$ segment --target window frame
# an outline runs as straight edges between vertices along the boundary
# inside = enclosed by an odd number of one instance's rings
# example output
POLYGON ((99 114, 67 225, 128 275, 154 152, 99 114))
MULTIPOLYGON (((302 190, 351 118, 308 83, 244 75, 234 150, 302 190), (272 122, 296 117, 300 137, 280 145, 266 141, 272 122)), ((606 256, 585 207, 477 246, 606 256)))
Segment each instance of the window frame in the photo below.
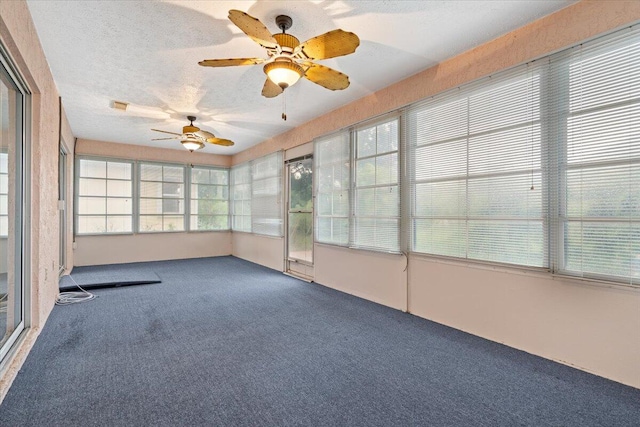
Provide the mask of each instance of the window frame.
POLYGON ((230 179, 231 169, 217 166, 201 165, 192 164, 188 169, 187 176, 188 184, 188 190, 185 191, 188 195, 188 202, 185 206, 185 211, 188 211, 188 219, 187 217, 188 228, 187 232, 193 233, 214 232, 222 232, 231 231, 231 220, 230 179), (196 169, 223 171, 227 174, 227 185, 211 184, 202 184, 209 186, 225 187, 227 190, 227 198, 225 199, 227 203, 227 215, 217 214, 206 215, 204 216, 219 217, 226 216, 226 227, 219 229, 192 229, 191 224, 191 219, 194 215, 191 208, 191 205, 194 200, 223 200, 221 199, 194 199, 192 194, 193 178, 193 170, 196 169))
MULTIPOLYGON (((115 235, 131 235, 136 233, 136 210, 137 206, 136 199, 136 163, 134 160, 111 157, 106 157, 87 155, 76 155, 74 160, 74 208, 73 212, 74 220, 74 236, 92 236, 115 235), (79 213, 80 197, 80 179, 84 177, 80 177, 80 163, 82 160, 95 161, 103 161, 107 163, 111 162, 116 163, 126 163, 131 165, 131 199, 132 203, 131 224, 131 231, 127 231, 94 233, 83 233, 79 232, 79 216, 98 216, 96 215, 82 215, 79 213)), ((110 196, 84 196, 87 197, 103 197, 106 201, 110 196)), ((124 214, 114 215, 117 216, 130 216, 124 214)), ((106 221, 108 214, 105 212, 104 216, 106 221)), ((109 178, 104 177, 105 182, 108 182, 109 178)), ((111 197, 112 198, 128 198, 126 197, 111 197)), ((128 181, 119 179, 115 181, 128 181)))
POLYGON ((189 231, 188 226, 188 211, 189 189, 187 186, 187 165, 177 163, 153 161, 140 160, 136 161, 137 169, 136 201, 135 205, 137 209, 136 214, 136 234, 180 233, 186 233, 189 231), (172 197, 168 198, 164 197, 164 184, 180 184, 180 182, 164 181, 164 167, 177 167, 182 169, 182 177, 183 179, 181 183, 184 189, 182 197, 172 197), (164 212, 164 201, 174 201, 183 202, 183 214, 170 214, 167 216, 182 216, 182 230, 164 230, 164 219, 166 215, 164 212), (142 165, 162 166, 163 180, 159 181, 142 180, 142 165), (163 197, 142 197, 141 187, 143 182, 150 182, 162 184, 163 197), (141 218, 144 216, 158 216, 162 217, 162 230, 141 231, 141 218), (152 200, 161 200, 163 213, 157 215, 141 213, 141 203, 143 199, 152 200))
POLYGON ((404 151, 402 136, 402 110, 362 122, 350 129, 350 206, 349 239, 348 247, 352 249, 395 254, 399 254, 403 252, 401 233, 402 216, 401 183, 401 174, 402 158, 404 151), (398 225, 396 230, 397 250, 374 245, 365 245, 357 243, 358 219, 371 219, 375 220, 382 219, 396 220, 398 225), (374 189, 374 194, 377 188, 392 188, 396 186, 398 199, 397 208, 397 215, 392 216, 370 215, 358 215, 358 191, 374 189), (396 128, 397 148, 383 153, 377 153, 378 139, 376 135, 376 154, 358 157, 358 141, 357 136, 360 131, 377 127, 396 121, 396 128), (358 186, 358 161, 376 159, 375 179, 377 180, 378 169, 377 164, 377 159, 383 157, 393 157, 394 153, 396 161, 396 183, 380 184, 376 183, 358 186))

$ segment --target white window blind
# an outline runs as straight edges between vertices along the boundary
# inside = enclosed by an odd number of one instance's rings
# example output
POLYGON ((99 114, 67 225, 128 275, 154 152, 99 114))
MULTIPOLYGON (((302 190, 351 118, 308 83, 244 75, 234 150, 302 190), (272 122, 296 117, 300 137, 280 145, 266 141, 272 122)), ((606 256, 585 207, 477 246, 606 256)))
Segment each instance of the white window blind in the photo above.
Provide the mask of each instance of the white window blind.
POLYGON ((251 232, 251 168, 250 163, 244 163, 231 168, 230 175, 231 186, 230 190, 232 225, 232 230, 237 231, 251 232))
POLYGON ((78 181, 76 216, 76 234, 94 234, 127 233, 132 232, 133 214, 132 203, 133 163, 124 161, 86 159, 80 158, 78 163, 79 167, 77 171, 78 181))
POLYGON ((190 230, 229 230, 229 173, 228 169, 221 169, 195 166, 190 169, 190 230))
POLYGON ((282 173, 283 167, 282 152, 279 151, 251 161, 251 229, 252 233, 275 236, 283 236, 282 203, 282 173))
POLYGON ((398 151, 399 134, 398 129, 398 118, 392 120, 359 129, 355 132, 354 212, 351 230, 352 234, 352 246, 358 248, 399 252, 399 222, 400 213, 398 151))
POLYGON ((350 132, 346 131, 314 142, 314 152, 316 196, 316 241, 319 242, 340 245, 348 245, 349 241, 350 184, 350 132))
POLYGON ((407 138, 410 149, 411 177, 411 196, 412 250, 416 252, 488 261, 540 267, 548 265, 546 237, 547 207, 543 200, 543 185, 541 172, 540 72, 534 67, 530 66, 453 91, 414 107, 407 114, 407 138))
POLYGON ((613 37, 579 46, 554 58, 552 87, 557 96, 559 115, 558 140, 560 144, 559 166, 560 200, 559 237, 560 268, 567 274, 599 278, 603 277, 626 281, 632 284, 640 284, 640 31, 626 30, 613 37))
POLYGON ((0 237, 8 237, 8 155, 5 151, 0 154, 0 237))
POLYGON ((139 200, 139 232, 184 231, 185 227, 185 178, 185 167, 177 165, 166 165, 146 163, 140 163, 139 200))

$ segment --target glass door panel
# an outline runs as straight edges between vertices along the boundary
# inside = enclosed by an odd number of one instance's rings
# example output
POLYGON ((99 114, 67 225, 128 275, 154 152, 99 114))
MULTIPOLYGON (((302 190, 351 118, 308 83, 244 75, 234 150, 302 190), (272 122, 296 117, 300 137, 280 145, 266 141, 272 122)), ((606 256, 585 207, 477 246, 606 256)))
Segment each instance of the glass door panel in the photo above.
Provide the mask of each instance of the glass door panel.
POLYGON ((312 158, 289 162, 287 166, 288 178, 288 222, 287 245, 288 271, 301 273, 293 267, 295 263, 301 263, 307 266, 313 266, 313 223, 312 172, 312 158))
POLYGON ((23 200, 23 126, 24 98, 5 67, 3 59, 0 54, 0 362, 4 358, 24 326, 23 256, 23 228, 22 224, 23 200))

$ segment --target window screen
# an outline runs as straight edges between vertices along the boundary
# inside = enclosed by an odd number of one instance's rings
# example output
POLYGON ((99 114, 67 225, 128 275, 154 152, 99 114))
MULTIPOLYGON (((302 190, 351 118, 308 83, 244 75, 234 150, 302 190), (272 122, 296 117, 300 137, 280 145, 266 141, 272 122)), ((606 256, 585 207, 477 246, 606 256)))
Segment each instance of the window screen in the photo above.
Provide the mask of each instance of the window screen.
POLYGON ((229 206, 229 173, 228 169, 218 169, 197 166, 190 169, 191 176, 190 199, 190 230, 229 230, 229 216, 228 212, 229 206))
POLYGON ((184 212, 185 198, 185 188, 184 184, 185 170, 183 166, 140 163, 139 202, 139 232, 185 231, 185 216, 184 212))
POLYGON ((126 233, 132 232, 133 217, 132 204, 132 188, 133 166, 131 162, 108 160, 81 159, 79 161, 78 175, 77 206, 76 210, 77 234, 93 234, 126 233))

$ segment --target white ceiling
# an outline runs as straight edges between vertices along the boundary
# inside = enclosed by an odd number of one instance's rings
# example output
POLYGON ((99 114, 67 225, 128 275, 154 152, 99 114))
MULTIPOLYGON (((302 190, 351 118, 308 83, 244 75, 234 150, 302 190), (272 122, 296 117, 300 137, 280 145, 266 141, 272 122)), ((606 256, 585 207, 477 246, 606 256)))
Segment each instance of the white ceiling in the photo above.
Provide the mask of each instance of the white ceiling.
POLYGON ((150 141, 161 136, 150 128, 180 132, 188 114, 198 116, 195 124, 219 137, 235 140, 235 147, 206 146, 205 152, 223 154, 234 154, 375 91, 568 5, 574 1, 388 1, 304 0, 288 1, 46 1, 28 0, 28 5, 66 111, 74 136, 81 138, 180 149, 179 141, 150 141), (317 62, 348 74, 352 84, 344 91, 330 91, 304 79, 286 91, 287 122, 281 120, 282 96, 270 99, 260 96, 265 77, 261 65, 220 68, 200 67, 197 62, 204 59, 243 57, 267 57, 266 52, 227 19, 229 9, 239 9, 257 18, 274 33, 279 31, 274 22, 276 15, 285 14, 293 18, 293 27, 287 31, 303 41, 336 28, 356 33, 362 42, 354 54, 317 62), (113 100, 160 109, 172 114, 170 119, 153 119, 136 116, 111 108, 113 100))

